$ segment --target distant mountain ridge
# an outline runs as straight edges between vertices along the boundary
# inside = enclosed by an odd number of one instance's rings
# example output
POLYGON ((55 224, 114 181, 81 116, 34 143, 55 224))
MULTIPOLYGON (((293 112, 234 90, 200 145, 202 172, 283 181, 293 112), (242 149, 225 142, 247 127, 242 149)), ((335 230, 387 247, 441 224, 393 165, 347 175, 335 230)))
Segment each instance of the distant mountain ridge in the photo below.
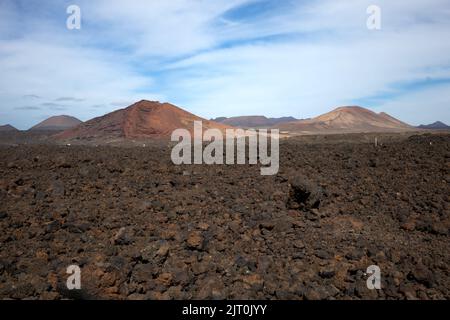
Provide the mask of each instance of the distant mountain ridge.
MULTIPOLYGON (((211 120, 204 119, 169 103, 161 103, 157 101, 142 100, 129 106, 95 118, 83 123, 77 119, 69 116, 52 117, 35 126, 32 130, 38 130, 61 129, 63 124, 71 127, 53 136, 59 139, 92 140, 107 141, 138 139, 165 138, 170 137, 173 131, 177 129, 185 129, 192 133, 194 121, 202 121, 204 130, 214 128, 224 131, 229 128, 275 128, 280 130, 282 134, 294 135, 301 134, 325 134, 375 132, 402 132, 420 130, 405 123, 383 112, 377 113, 365 108, 357 106, 339 107, 329 112, 313 118, 298 120, 292 117, 270 118, 263 116, 244 116, 227 118, 222 117, 211 120)), ((441 127, 442 123, 432 124, 441 127)))
POLYGON ((431 124, 426 125, 422 125, 418 126, 418 128, 423 129, 442 130, 450 129, 450 126, 449 126, 444 123, 440 121, 437 121, 431 124))
POLYGON ((236 127, 247 128, 254 128, 271 127, 281 123, 296 121, 297 119, 293 117, 268 118, 264 116, 239 116, 235 117, 221 117, 210 120, 236 127))

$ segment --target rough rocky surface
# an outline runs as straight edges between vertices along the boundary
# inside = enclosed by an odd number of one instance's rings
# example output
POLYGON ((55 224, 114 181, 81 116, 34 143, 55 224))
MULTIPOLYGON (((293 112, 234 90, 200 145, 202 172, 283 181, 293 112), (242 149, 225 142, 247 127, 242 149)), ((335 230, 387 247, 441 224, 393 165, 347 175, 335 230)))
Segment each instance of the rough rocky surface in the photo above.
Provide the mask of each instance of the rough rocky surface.
POLYGON ((449 248, 450 204, 450 135, 425 135, 384 142, 376 149, 373 144, 352 140, 352 136, 341 137, 339 143, 314 142, 292 139, 281 143, 280 172, 275 176, 261 176, 258 166, 176 166, 171 163, 168 144, 157 144, 131 148, 39 145, 0 146, 0 298, 25 299, 292 299, 450 299, 449 248), (373 263, 381 268, 382 290, 367 290, 365 270, 373 263), (73 264, 80 266, 82 290, 69 291, 66 287, 66 268, 73 264))

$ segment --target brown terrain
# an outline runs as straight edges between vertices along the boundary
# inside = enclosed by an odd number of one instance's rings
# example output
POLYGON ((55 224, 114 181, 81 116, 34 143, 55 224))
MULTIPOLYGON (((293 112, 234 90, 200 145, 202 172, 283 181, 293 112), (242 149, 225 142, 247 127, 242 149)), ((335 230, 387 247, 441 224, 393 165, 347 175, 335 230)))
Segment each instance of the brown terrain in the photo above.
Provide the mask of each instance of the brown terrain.
MULTIPOLYGON (((309 299, 450 299, 450 132, 385 132, 298 136, 280 141, 280 171, 275 176, 260 176, 260 165, 174 165, 170 158, 171 146, 166 139, 154 139, 144 146, 132 146, 132 138, 168 135, 165 125, 190 127, 190 122, 198 118, 171 105, 142 101, 128 108, 87 122, 62 134, 66 138, 85 138, 126 137, 130 144, 125 146, 60 145, 59 140, 46 136, 40 140, 22 134, 20 142, 8 143, 9 135, 0 136, 0 299, 309 299), (82 290, 68 291, 66 268, 74 264, 81 267, 82 290), (372 264, 381 268, 381 290, 368 290, 366 270, 372 264)), ((349 126, 361 112, 374 128, 379 128, 378 119, 385 119, 385 126, 403 126, 383 115, 378 117, 362 109, 340 109, 338 119, 331 114, 321 117, 321 121, 349 126)), ((354 122, 355 127, 365 127, 354 122)))
POLYGON ((330 112, 312 119, 295 121, 274 126, 281 130, 288 131, 293 134, 321 134, 340 133, 363 132, 398 132, 413 131, 414 128, 400 121, 385 113, 376 113, 370 110, 356 106, 349 107, 340 107, 330 112))
POLYGON ((194 121, 202 121, 204 129, 216 128, 222 130, 230 128, 230 126, 203 119, 169 103, 161 103, 153 101, 142 100, 124 109, 118 110, 113 112, 86 122, 72 129, 57 135, 57 139, 74 140, 87 140, 114 141, 114 139, 134 139, 165 138, 169 137, 174 130, 179 128, 188 130, 192 133, 194 121))
POLYGON ((74 127, 83 122, 74 117, 65 115, 60 115, 62 116, 54 116, 49 118, 30 128, 30 131, 60 131, 69 129, 74 127))

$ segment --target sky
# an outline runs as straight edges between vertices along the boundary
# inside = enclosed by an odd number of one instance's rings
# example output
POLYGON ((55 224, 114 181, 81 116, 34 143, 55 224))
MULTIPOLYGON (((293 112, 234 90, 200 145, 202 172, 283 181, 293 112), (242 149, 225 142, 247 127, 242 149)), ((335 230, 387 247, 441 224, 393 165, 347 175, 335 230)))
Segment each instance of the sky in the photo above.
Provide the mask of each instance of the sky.
POLYGON ((26 129, 52 115, 68 114, 85 121, 131 104, 142 99, 172 103, 204 118, 224 116, 263 115, 270 117, 293 116, 297 118, 315 117, 343 105, 359 105, 377 112, 386 112, 412 125, 425 124, 440 120, 450 125, 450 2, 446 0, 297 0, 98 0, 94 1, 82 0, 0 0, 0 124, 10 123, 20 129, 26 129), (69 30, 66 25, 68 5, 77 5, 81 11, 81 29, 69 30), (366 8, 374 4, 381 9, 380 30, 371 30, 366 26, 369 15, 366 8))

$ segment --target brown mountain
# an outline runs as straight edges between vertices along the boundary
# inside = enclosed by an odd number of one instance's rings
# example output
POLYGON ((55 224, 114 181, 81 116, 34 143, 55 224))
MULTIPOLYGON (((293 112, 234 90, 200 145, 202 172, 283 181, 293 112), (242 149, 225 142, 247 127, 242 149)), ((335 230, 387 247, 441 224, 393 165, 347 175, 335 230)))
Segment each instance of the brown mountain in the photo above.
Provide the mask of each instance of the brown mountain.
POLYGON ((222 130, 230 128, 230 126, 203 119, 180 108, 168 103, 161 103, 154 101, 150 101, 142 100, 124 109, 117 110, 100 117, 95 118, 83 123, 76 127, 60 133, 56 137, 62 139, 135 139, 158 138, 169 137, 175 129, 182 128, 193 132, 193 121, 202 121, 204 129, 216 128, 222 130))
POLYGON ((236 117, 232 117, 228 118, 224 117, 217 118, 211 120, 218 122, 228 125, 236 127, 245 128, 266 128, 274 126, 281 123, 291 122, 297 120, 296 118, 290 117, 272 118, 268 118, 264 116, 240 116, 236 117))
POLYGON ((60 131, 69 129, 74 127, 83 122, 74 117, 65 115, 61 115, 59 116, 54 116, 49 118, 30 128, 31 131, 60 131))
POLYGON ((377 113, 361 107, 355 106, 348 107, 340 107, 332 111, 312 119, 302 120, 282 124, 275 126, 281 130, 299 133, 330 133, 373 132, 408 131, 414 128, 385 113, 377 113))
POLYGON ((19 130, 14 127, 8 124, 6 125, 4 125, 0 126, 0 132, 16 132, 19 130))

